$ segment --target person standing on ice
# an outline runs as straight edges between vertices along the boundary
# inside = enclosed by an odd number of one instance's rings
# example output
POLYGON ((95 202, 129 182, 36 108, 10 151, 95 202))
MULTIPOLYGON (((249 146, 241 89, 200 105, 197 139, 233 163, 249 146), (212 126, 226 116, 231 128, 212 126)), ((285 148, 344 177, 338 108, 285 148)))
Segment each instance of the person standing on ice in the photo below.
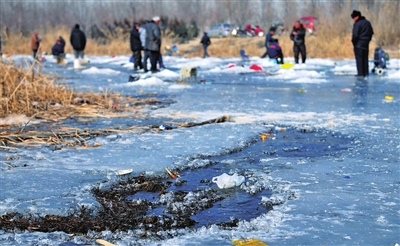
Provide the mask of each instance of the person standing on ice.
POLYGON ((140 25, 139 23, 135 23, 134 26, 131 31, 130 36, 130 46, 132 53, 133 51, 134 65, 134 70, 136 71, 140 69, 143 69, 142 58, 141 52, 143 49, 142 42, 141 44, 139 29, 140 29, 140 25))
POLYGON ((268 54, 268 48, 271 42, 272 42, 275 40, 271 37, 274 35, 275 35, 276 28, 275 27, 271 27, 269 30, 268 34, 266 36, 264 46, 266 47, 266 51, 265 52, 261 57, 261 58, 265 58, 268 54))
POLYGON ((83 60, 84 58, 84 51, 86 44, 86 36, 83 31, 80 30, 80 28, 79 24, 76 24, 70 35, 70 42, 72 46, 73 47, 75 60, 74 61, 74 68, 81 68, 81 63, 79 59, 83 60))
POLYGON ((305 39, 306 31, 303 25, 298 21, 296 21, 293 27, 292 31, 290 35, 290 38, 293 42, 293 49, 295 61, 296 64, 300 63, 299 62, 299 52, 301 55, 302 59, 302 63, 305 63, 306 59, 306 52, 305 39))
POLYGON ((360 11, 354 10, 351 15, 354 21, 354 24, 352 32, 352 40, 356 62, 357 70, 357 76, 364 76, 362 77, 368 76, 369 72, 368 54, 369 52, 369 44, 371 40, 374 33, 370 22, 363 16, 362 16, 360 11))
POLYGON ((31 38, 31 46, 33 54, 33 58, 36 59, 37 59, 37 53, 39 49, 40 45, 41 39, 38 34, 37 32, 34 32, 31 38))
POLYGON ((150 56, 149 51, 146 46, 147 36, 146 30, 147 24, 151 21, 143 21, 139 29, 139 33, 141 44, 143 48, 144 52, 143 53, 143 62, 142 62, 145 74, 147 71, 148 73, 147 64, 148 60, 150 56))
POLYGON ((157 63, 160 58, 161 38, 161 34, 160 29, 158 25, 160 21, 160 17, 157 16, 153 17, 152 21, 146 25, 146 47, 150 52, 151 73, 156 73, 160 71, 157 68, 157 63))
POLYGON ((203 48, 203 58, 208 57, 210 56, 207 51, 208 46, 211 44, 210 38, 209 37, 205 31, 204 34, 200 42, 202 44, 203 48))

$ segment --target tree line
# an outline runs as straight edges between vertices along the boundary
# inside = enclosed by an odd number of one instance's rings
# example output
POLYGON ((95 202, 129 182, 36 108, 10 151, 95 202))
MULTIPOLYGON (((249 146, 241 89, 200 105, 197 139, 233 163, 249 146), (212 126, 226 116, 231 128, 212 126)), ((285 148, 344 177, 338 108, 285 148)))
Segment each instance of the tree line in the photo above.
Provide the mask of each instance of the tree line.
MULTIPOLYGON (((271 24, 278 21, 290 26, 302 16, 311 15, 316 16, 321 24, 328 23, 337 25, 333 32, 350 32, 352 24, 350 14, 353 9, 359 9, 371 21, 375 28, 386 29, 382 36, 400 36, 396 23, 400 9, 400 0, 337 0, 333 1, 317 0, 306 0, 302 1, 288 0, 273 1, 259 0, 187 0, 183 1, 159 0, 144 1, 136 0, 37 0, 0 0, 0 12, 2 29, 7 27, 12 31, 17 31, 27 36, 37 29, 45 31, 60 25, 72 27, 78 22, 84 31, 93 32, 96 28, 107 35, 115 35, 119 32, 124 32, 131 27, 133 23, 151 19, 153 15, 163 16, 164 20, 162 27, 164 34, 172 34, 183 39, 196 37, 198 33, 206 30, 214 24, 224 22, 243 27, 247 24, 259 25, 265 29, 269 28, 271 24)), ((394 38, 385 37, 386 42, 396 42, 399 38, 394 38)))

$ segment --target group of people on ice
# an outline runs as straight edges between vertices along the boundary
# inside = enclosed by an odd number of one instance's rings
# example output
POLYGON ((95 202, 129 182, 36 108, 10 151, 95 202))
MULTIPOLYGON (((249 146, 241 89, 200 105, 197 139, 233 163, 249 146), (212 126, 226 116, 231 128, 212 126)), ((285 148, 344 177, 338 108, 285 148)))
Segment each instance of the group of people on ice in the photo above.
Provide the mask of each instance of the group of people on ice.
MULTIPOLYGON (((160 26, 159 28, 160 17, 156 16, 151 20, 140 23, 135 23, 130 35, 130 47, 133 54, 134 70, 143 69, 144 73, 150 71, 154 73, 158 72, 157 63, 160 69, 165 68, 162 60, 161 49, 162 40, 160 26), (147 60, 150 60, 150 70, 147 66, 147 60)), ((369 44, 374 33, 370 22, 358 11, 354 10, 351 15, 354 21, 352 36, 352 41, 356 61, 357 71, 357 76, 367 76, 369 71, 368 62, 369 44)), ((290 33, 290 38, 293 42, 294 63, 299 63, 300 54, 302 63, 306 62, 307 55, 305 42, 306 30, 300 21, 296 21, 290 33)), ((265 39, 266 52, 260 58, 268 57, 275 60, 277 64, 284 64, 284 59, 283 52, 278 39, 275 34, 276 30, 275 27, 271 27, 265 39)), ((83 31, 80 30, 79 24, 76 24, 71 32, 70 38, 70 42, 73 48, 75 58, 74 63, 84 58, 84 51, 86 44, 86 37, 83 31)), ((65 40, 60 36, 52 48, 52 54, 56 57, 58 62, 65 57, 65 40)), ((374 56, 375 60, 373 72, 377 68, 386 68, 386 59, 387 55, 381 48, 376 48, 374 56), (380 56, 386 56, 384 59, 380 56)), ((40 46, 41 38, 36 31, 32 36, 31 43, 34 59, 40 46)), ((207 49, 212 42, 205 32, 200 42, 203 47, 203 58, 209 57, 207 49)))
MULTIPOLYGON (((353 10, 351 17, 354 21, 354 24, 352 32, 352 44, 353 44, 357 70, 357 76, 362 77, 368 76, 369 72, 369 63, 368 59, 369 53, 369 44, 374 33, 371 23, 363 16, 362 16, 360 11, 353 10)), ((290 38, 293 42, 293 46, 294 60, 296 64, 299 63, 299 56, 300 54, 302 63, 306 63, 306 51, 305 40, 306 30, 300 21, 296 21, 290 34, 290 38)), ((283 64, 283 53, 278 40, 274 35, 275 33, 275 28, 271 27, 268 34, 266 36, 265 42, 266 52, 260 57, 264 58, 268 55, 270 58, 274 58, 278 64, 283 64)), ((376 68, 386 68, 386 60, 388 60, 388 55, 380 47, 376 47, 374 55, 374 68, 372 71, 374 72, 376 68)))
MULTIPOLYGON (((86 45, 87 40, 84 32, 80 29, 80 25, 76 24, 72 30, 70 36, 70 41, 72 48, 73 46, 75 60, 74 61, 74 67, 79 68, 81 63, 84 58, 84 52, 86 45)), ((66 43, 63 37, 59 35, 59 37, 56 41, 56 43, 52 46, 51 53, 57 60, 57 63, 63 63, 65 56, 65 47, 66 43)), ((42 37, 36 32, 34 32, 31 38, 31 47, 33 54, 33 59, 39 59, 37 54, 40 49, 41 45, 42 37)))
POLYGON ((162 40, 160 26, 159 28, 160 17, 156 16, 150 21, 146 21, 142 23, 134 23, 134 26, 130 34, 130 47, 133 54, 134 70, 136 71, 140 69, 144 69, 144 72, 148 72, 147 62, 150 58, 150 71, 153 73, 159 72, 159 69, 157 69, 157 63, 159 64, 159 68, 161 69, 165 68, 163 63, 161 51, 161 44, 162 40), (142 50, 143 52, 143 61, 142 58, 142 50))

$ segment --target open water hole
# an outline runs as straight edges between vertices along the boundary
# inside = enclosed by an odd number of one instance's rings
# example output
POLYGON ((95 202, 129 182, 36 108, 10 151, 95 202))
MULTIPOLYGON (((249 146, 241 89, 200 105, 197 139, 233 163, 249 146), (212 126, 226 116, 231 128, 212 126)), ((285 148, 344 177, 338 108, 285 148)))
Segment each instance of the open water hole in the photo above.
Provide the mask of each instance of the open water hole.
MULTIPOLYGON (((190 218, 197 222, 196 228, 213 224, 228 223, 234 219, 248 221, 261 215, 268 212, 271 208, 267 207, 261 203, 262 197, 270 197, 273 193, 267 189, 258 190, 258 192, 251 194, 238 187, 226 189, 220 189, 211 181, 213 177, 219 176, 224 173, 231 174, 236 171, 240 175, 246 176, 246 170, 256 170, 259 172, 271 172, 275 168, 288 168, 281 165, 273 165, 262 161, 262 159, 276 158, 282 160, 290 161, 305 158, 329 158, 336 157, 341 152, 351 148, 353 139, 351 137, 336 133, 320 130, 311 129, 306 127, 279 127, 275 128, 271 128, 267 131, 259 134, 269 136, 263 139, 257 135, 247 146, 231 150, 219 155, 200 159, 197 161, 204 163, 203 166, 190 168, 180 171, 180 178, 168 180, 173 181, 166 192, 176 191, 193 192, 201 190, 212 189, 216 190, 216 194, 224 199, 215 201, 210 208, 202 209, 192 214, 190 218), (265 168, 267 165, 271 165, 269 168, 265 168)), ((157 203, 159 197, 159 193, 139 192, 126 198, 129 200, 142 199, 158 204, 148 211, 149 215, 164 215, 169 213, 166 208, 168 204, 164 205, 157 203)), ((248 179, 250 177, 246 177, 245 184, 248 179)))

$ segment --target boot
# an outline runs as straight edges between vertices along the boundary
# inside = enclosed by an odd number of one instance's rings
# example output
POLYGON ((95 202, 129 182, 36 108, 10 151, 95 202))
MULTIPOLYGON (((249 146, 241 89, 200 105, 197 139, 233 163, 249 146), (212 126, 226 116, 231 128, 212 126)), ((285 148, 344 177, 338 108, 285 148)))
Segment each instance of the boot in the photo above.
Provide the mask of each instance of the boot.
POLYGON ((79 59, 74 59, 74 69, 83 69, 84 68, 80 63, 79 59))

